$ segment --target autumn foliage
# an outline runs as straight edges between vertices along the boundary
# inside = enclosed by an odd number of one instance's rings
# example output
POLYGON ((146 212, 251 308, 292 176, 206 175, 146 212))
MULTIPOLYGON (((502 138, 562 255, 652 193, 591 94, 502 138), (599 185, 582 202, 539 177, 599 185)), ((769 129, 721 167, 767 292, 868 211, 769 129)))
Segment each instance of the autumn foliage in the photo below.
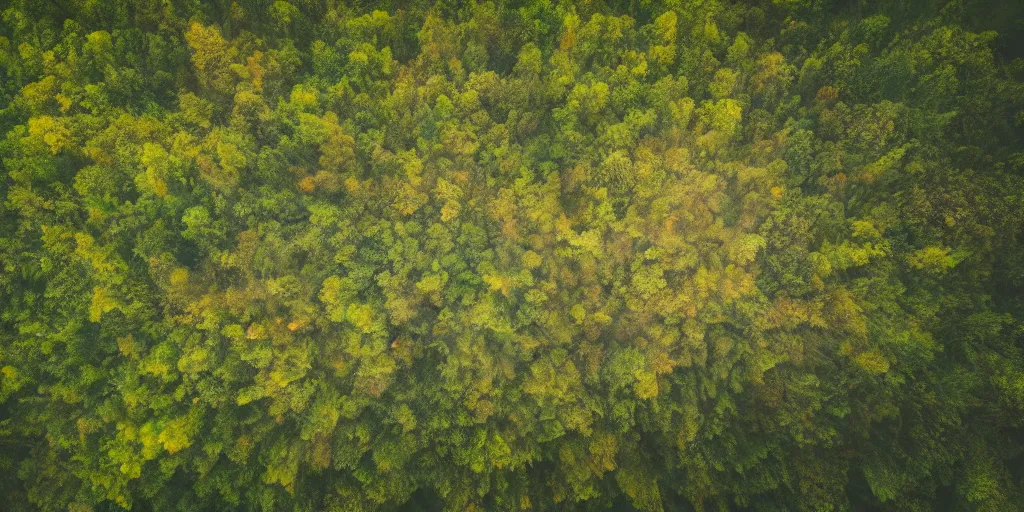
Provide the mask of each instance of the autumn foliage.
POLYGON ((0 486, 4 510, 84 511, 617 510, 670 511, 1019 510, 1024 500, 1024 172, 1024 7, 1001 1, 535 1, 341 2, 330 0, 12 0, 0 8, 0 486))

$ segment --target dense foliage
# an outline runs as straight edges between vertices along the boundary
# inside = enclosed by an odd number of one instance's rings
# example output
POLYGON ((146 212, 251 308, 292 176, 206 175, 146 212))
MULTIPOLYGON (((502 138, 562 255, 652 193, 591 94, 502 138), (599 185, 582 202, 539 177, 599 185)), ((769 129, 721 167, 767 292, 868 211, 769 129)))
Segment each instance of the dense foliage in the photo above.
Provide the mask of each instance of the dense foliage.
POLYGON ((631 508, 643 510, 1020 510, 1024 497, 1024 14, 1014 1, 730 0, 565 1, 341 4, 333 0, 9 0, 0 20, 0 491, 5 510, 374 510, 378 509, 525 510, 631 508))

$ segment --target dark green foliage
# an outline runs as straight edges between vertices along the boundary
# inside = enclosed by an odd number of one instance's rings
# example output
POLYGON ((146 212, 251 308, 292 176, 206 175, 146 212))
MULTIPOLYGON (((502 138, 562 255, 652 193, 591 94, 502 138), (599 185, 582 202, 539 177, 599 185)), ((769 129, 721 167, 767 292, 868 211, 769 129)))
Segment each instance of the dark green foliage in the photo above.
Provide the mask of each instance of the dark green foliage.
POLYGON ((1024 500, 1024 80, 1022 9, 996 0, 846 1, 443 2, 12 0, 0 12, 0 491, 9 510, 604 510, 1019 510, 1024 500))

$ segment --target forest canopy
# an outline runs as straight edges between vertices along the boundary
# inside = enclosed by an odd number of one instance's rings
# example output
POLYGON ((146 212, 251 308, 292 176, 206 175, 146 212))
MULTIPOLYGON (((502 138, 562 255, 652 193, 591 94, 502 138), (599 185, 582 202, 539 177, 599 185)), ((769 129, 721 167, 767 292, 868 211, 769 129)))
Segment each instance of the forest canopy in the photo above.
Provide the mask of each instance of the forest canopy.
POLYGON ((343 2, 338 0, 8 0, 0 5, 0 505, 10 511, 640 510, 645 511, 1011 511, 1024 509, 1024 6, 1011 0, 736 0, 343 2))

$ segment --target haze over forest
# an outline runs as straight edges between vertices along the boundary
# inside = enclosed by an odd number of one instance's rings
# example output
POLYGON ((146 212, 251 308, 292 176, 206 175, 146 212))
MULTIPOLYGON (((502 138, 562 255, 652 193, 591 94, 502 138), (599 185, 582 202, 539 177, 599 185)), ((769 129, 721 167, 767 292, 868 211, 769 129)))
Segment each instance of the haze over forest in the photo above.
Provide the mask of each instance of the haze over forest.
POLYGON ((632 1, 0 0, 0 508, 13 512, 494 510, 787 511, 1020 511, 1024 506, 1024 3, 1013 0, 649 0, 632 1))

